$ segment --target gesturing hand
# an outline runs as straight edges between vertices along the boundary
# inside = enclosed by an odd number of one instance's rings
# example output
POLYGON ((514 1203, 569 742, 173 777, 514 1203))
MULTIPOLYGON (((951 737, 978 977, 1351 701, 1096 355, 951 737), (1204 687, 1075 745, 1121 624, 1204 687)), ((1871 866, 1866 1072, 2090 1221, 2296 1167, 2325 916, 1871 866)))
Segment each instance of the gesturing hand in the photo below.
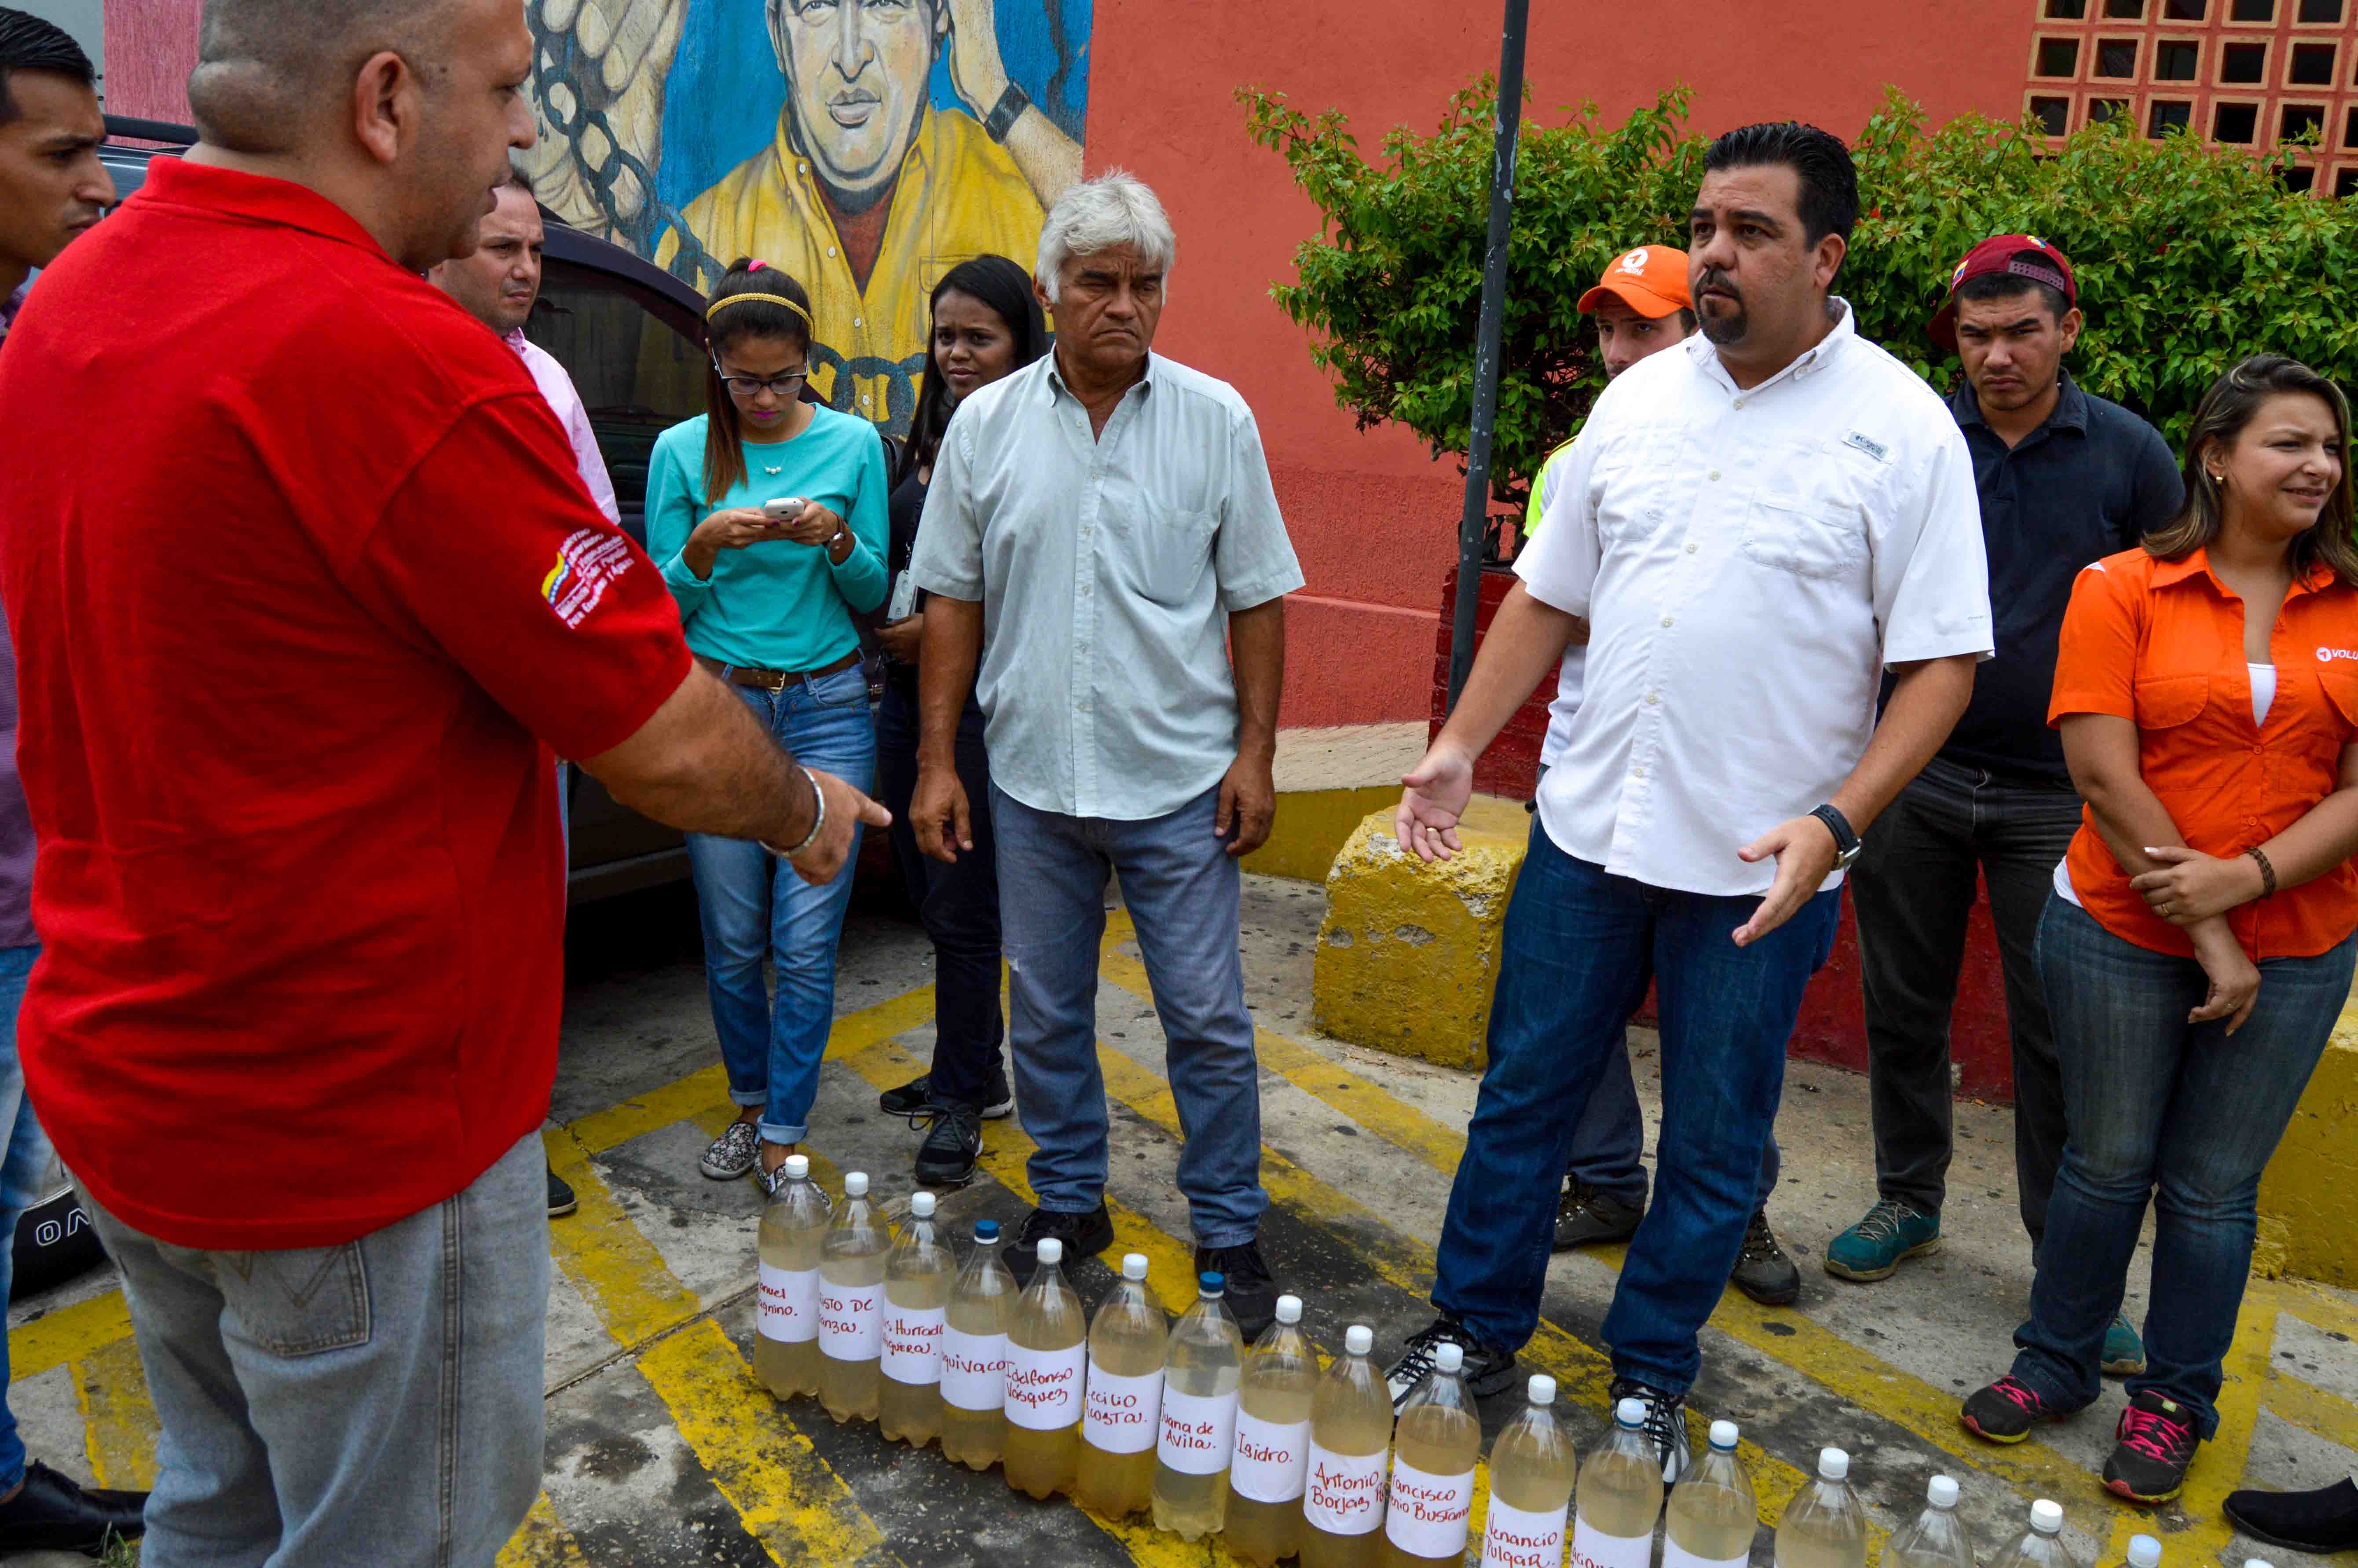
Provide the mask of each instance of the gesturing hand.
POLYGON ((1823 820, 1812 816, 1789 819, 1738 850, 1739 859, 1753 863, 1774 857, 1777 868, 1772 886, 1748 921, 1732 934, 1736 946, 1746 946, 1774 931, 1793 915, 1806 900, 1814 894, 1834 866, 1838 852, 1832 830, 1823 820))
POLYGON ((815 769, 810 771, 825 802, 825 820, 818 838, 806 849, 785 859, 785 863, 806 883, 821 886, 832 881, 849 860, 853 831, 859 824, 880 829, 890 826, 892 819, 889 811, 835 775, 815 769))
POLYGON ((1434 746, 1403 781, 1404 792, 1395 817, 1395 833, 1401 849, 1429 862, 1451 859, 1462 847, 1456 829, 1471 796, 1472 762, 1453 746, 1434 746))

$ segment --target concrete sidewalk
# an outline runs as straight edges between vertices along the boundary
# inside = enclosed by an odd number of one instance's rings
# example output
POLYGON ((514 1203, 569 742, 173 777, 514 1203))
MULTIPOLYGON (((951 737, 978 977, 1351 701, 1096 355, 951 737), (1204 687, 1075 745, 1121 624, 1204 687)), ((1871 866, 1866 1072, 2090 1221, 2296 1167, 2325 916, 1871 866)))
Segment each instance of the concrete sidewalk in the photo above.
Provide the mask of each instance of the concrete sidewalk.
MULTIPOLYGON (((730 1116, 712 1043, 691 906, 677 890, 586 910, 577 918, 564 1054, 549 1139, 553 1160, 581 1193, 581 1212, 551 1227, 558 1273, 549 1314, 547 1495, 503 1563, 573 1564, 1217 1563, 1224 1552, 1013 1495, 1002 1483, 832 1422, 812 1404, 776 1405, 750 1376, 756 1188, 702 1180, 694 1167, 706 1140, 730 1116)), ((1803 1269, 1803 1299, 1795 1309, 1762 1309, 1730 1292, 1708 1329, 1694 1416, 1738 1420, 1768 1520, 1824 1444, 1848 1447, 1880 1539, 1914 1515, 1931 1473, 1955 1474, 1984 1559, 2017 1533, 2032 1496, 2057 1498, 2083 1562, 2117 1564, 2131 1532, 2160 1534, 2169 1564, 2303 1562, 2231 1537, 2217 1505, 2237 1485, 2322 1485, 2358 1463, 2358 1299, 2316 1287, 2254 1281, 2230 1365, 2222 1432, 2201 1453, 2181 1506, 2148 1514, 2115 1503, 2096 1486, 2120 1398, 2010 1451, 1982 1445, 1956 1425, 1956 1401, 2005 1367, 2030 1279, 2015 1211, 2007 1114, 1962 1105, 1943 1251, 1877 1287, 1832 1281, 1816 1266, 1827 1241, 1873 1198, 1865 1081, 1833 1069, 1795 1065, 1779 1121, 1787 1164, 1770 1215, 1803 1269)), ((1381 1351, 1425 1321, 1432 1254, 1475 1088, 1471 1076, 1330 1043, 1309 1028, 1311 965, 1324 893, 1313 884, 1248 878, 1244 937, 1249 994, 1261 1032, 1266 1253, 1286 1285, 1306 1297, 1312 1337, 1331 1353, 1350 1321, 1374 1324, 1381 1351)), ((930 949, 914 926, 860 912, 846 933, 837 1023, 812 1126, 814 1160, 831 1191, 846 1169, 866 1169, 890 1204, 905 1205, 917 1132, 877 1110, 876 1093, 921 1070, 931 1042, 930 949)), ((13 1311, 14 1405, 34 1455, 87 1479, 143 1485, 150 1475, 153 1424, 113 1282, 99 1276, 13 1311)), ((1120 1251, 1144 1251, 1167 1307, 1192 1300, 1185 1209, 1171 1181, 1177 1127, 1142 971, 1119 913, 1109 933, 1098 1024, 1116 1135, 1111 1191, 1120 1251)), ((1606 1249, 1557 1259, 1529 1368, 1556 1374, 1584 1448, 1601 1434, 1606 1368, 1595 1337, 1620 1257, 1606 1249)), ((1027 1206, 1022 1131, 1013 1121, 986 1124, 985 1177, 943 1205, 960 1232, 983 1215, 1012 1222, 1027 1206)), ((1641 1087, 1652 1114, 1653 1036, 1632 1031, 1641 1087)), ((1103 1259, 1076 1270, 1076 1287, 1093 1303, 1111 1280, 1103 1259)), ((1517 1402, 1502 1396, 1485 1415, 1494 1433, 1517 1402)), ((2140 1264, 2128 1310, 2143 1307, 2140 1264)))

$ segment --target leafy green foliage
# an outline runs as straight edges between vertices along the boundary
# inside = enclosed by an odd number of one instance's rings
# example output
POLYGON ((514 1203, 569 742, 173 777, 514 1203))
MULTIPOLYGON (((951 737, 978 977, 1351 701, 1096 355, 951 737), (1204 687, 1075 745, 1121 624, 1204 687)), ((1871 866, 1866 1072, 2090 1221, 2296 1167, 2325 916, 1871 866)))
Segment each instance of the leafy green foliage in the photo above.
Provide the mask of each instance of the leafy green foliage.
MULTIPOLYGON (((2053 141, 2036 126, 1967 116, 1929 132, 1920 109, 1895 90, 1855 141, 1863 210, 1836 291, 1853 303, 1860 328, 1945 392, 1960 368, 1924 335, 1956 262, 1989 233, 2025 232, 2054 243, 2072 260, 2088 323, 2069 367, 2084 386, 2143 412, 2176 442, 2212 379, 2234 361, 2263 349, 2289 353, 2345 384, 2358 383, 2358 312, 2344 279, 2358 264, 2358 204, 2288 192, 2277 176, 2290 157, 2203 146, 2182 135, 2149 141, 2122 121, 2053 141)), ((1361 427, 1398 422, 1444 453, 1468 446, 1496 91, 1487 75, 1453 95, 1435 132, 1390 131, 1372 166, 1338 112, 1311 116, 1260 88, 1239 89, 1252 138, 1281 154, 1325 222, 1296 251, 1297 280, 1274 286, 1272 298, 1314 337, 1312 353, 1361 427)), ((1519 155, 1492 491, 1499 503, 1519 503, 1546 455, 1576 431, 1606 378, 1577 300, 1616 255, 1641 243, 1682 244, 1708 139, 1684 129, 1690 92, 1679 85, 1614 126, 1587 103, 1554 125, 1525 121, 1519 155)))

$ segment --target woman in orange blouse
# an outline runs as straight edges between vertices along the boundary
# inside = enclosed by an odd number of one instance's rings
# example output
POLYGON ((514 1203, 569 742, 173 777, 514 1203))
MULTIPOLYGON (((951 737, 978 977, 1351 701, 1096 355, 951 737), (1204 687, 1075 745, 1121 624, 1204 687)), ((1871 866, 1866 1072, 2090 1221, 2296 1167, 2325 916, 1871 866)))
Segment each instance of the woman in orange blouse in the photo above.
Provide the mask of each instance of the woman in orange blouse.
POLYGON ((2175 1498, 2198 1445, 2216 1430, 2215 1402, 2251 1258, 2258 1182, 2350 993, 2358 917, 2358 556, 2347 467, 2349 411, 2340 389, 2294 361, 2263 354, 2233 368, 2205 396, 2187 441, 2185 508, 2170 527, 2082 571, 2067 611, 2050 711, 2086 808, 2040 925, 2038 953, 2061 1068, 2069 1139, 2012 1370, 1965 1402, 1963 1424, 1989 1440, 2008 1444, 2095 1400, 2103 1336, 2116 1311, 2149 1198, 2156 1215, 2145 1371, 2135 1379, 2104 1477, 2108 1490, 2143 1504, 2175 1498))

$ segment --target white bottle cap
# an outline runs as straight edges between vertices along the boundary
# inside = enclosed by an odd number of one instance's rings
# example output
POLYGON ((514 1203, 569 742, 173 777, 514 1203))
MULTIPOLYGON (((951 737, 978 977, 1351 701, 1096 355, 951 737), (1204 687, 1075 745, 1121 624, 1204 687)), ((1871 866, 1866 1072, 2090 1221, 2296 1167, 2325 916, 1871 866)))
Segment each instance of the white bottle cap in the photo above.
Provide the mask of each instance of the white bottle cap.
POLYGON ((1831 1481, 1845 1480, 1850 1467, 1850 1457, 1845 1451, 1837 1447, 1827 1446, 1822 1449, 1819 1456, 1818 1474, 1821 1478, 1831 1481))
POLYGON ((1739 1430, 1737 1424, 1729 1421, 1718 1420, 1712 1422, 1709 1431, 1709 1443, 1714 1449, 1731 1450, 1737 1446, 1739 1439, 1739 1430))
POLYGON ((1126 1280, 1135 1281, 1144 1280, 1148 1275, 1149 1260, 1143 1254, 1130 1253, 1124 1256, 1121 1265, 1122 1277, 1126 1280))
POLYGON ((2059 1532, 2063 1526, 2063 1510, 2059 1503, 2044 1498, 2034 1501, 2030 1512, 2030 1521, 2032 1529, 2042 1533, 2052 1534, 2059 1532))
POLYGON ((1278 1323, 1291 1325, 1299 1324, 1303 1315, 1303 1304, 1298 1296, 1285 1294, 1279 1297, 1275 1306, 1274 1317, 1278 1323))
POLYGON ((1634 1397, 1621 1399, 1617 1407, 1616 1413, 1617 1423, 1625 1427, 1636 1428, 1643 1424, 1646 1413, 1645 1401, 1634 1397))
POLYGON ((2244 1564, 2244 1568, 2274 1568, 2267 1561, 2255 1558, 2246 1559, 2244 1564))
POLYGON ((1355 1325, 1347 1328, 1346 1347, 1348 1354, 1364 1356, 1371 1352, 1373 1342, 1372 1329, 1366 1325, 1355 1325))
POLYGON ((920 1191, 913 1195, 910 1206, 911 1216, 917 1218, 930 1218, 935 1215, 936 1208, 936 1195, 927 1191, 920 1191))
POLYGON ((1527 1390, 1528 1401, 1534 1405, 1552 1406, 1557 1398, 1558 1387, 1555 1379, 1545 1375, 1534 1375, 1528 1380, 1527 1390))
POLYGON ((865 1197, 869 1190, 870 1179, 866 1173, 860 1172, 847 1173, 844 1178, 844 1192, 847 1198, 865 1197))
POLYGON ((1440 1372, 1455 1374, 1462 1370, 1464 1360, 1464 1350, 1462 1346, 1453 1342, 1444 1342, 1437 1347, 1435 1355, 1435 1367, 1440 1372))
POLYGON ((1036 1257, 1038 1263, 1045 1265, 1057 1265, 1061 1263, 1063 1249, 1061 1239, 1050 1238, 1038 1242, 1036 1249, 1036 1257))
POLYGON ((796 1181, 807 1180, 810 1162, 806 1155, 795 1154, 787 1157, 783 1165, 787 1179, 796 1181))
POLYGON ((1960 1500, 1961 1489, 1958 1480, 1944 1475, 1932 1476, 1928 1487, 1927 1498, 1931 1506, 1946 1510, 1954 1508, 1960 1500))
POLYGON ((2139 1534, 2133 1536, 2127 1549, 2127 1561, 2135 1568, 2157 1568, 2162 1557, 2162 1547, 2158 1540, 2149 1535, 2139 1534))

